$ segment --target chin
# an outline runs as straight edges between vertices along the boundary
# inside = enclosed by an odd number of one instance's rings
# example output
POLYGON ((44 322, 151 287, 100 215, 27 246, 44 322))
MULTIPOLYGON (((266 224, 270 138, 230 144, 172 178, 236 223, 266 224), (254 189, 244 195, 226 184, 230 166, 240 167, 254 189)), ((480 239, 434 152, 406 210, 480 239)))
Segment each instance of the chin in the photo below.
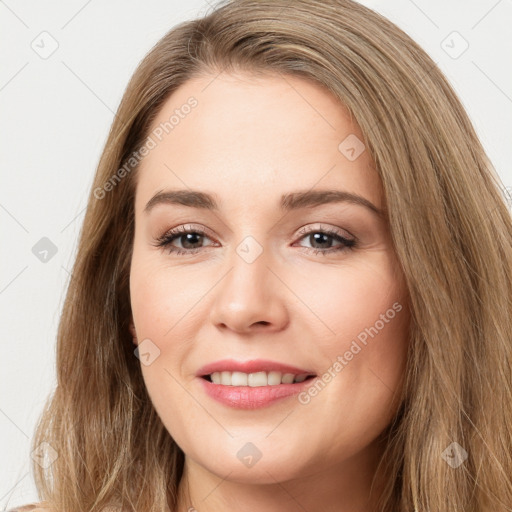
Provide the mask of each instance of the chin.
POLYGON ((273 484, 294 479, 315 471, 296 455, 301 449, 288 442, 283 450, 271 444, 270 440, 253 443, 242 441, 230 440, 230 444, 236 445, 236 449, 217 450, 211 451, 206 455, 203 451, 198 458, 195 453, 191 458, 199 465, 220 478, 239 483, 254 484, 273 484), (261 449, 256 448, 257 444, 261 449))

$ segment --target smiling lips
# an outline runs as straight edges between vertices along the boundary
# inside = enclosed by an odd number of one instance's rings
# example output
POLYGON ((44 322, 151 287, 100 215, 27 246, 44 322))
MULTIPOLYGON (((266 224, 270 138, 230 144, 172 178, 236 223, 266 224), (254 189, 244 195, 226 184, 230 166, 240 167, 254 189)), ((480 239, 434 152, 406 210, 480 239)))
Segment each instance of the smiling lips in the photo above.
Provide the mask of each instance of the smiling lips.
POLYGON ((243 362, 232 360, 223 360, 205 365, 195 375, 200 378, 203 388, 210 397, 222 403, 231 407, 246 409, 253 409, 267 406, 276 400, 298 394, 305 388, 316 375, 313 371, 266 360, 255 360, 243 362))

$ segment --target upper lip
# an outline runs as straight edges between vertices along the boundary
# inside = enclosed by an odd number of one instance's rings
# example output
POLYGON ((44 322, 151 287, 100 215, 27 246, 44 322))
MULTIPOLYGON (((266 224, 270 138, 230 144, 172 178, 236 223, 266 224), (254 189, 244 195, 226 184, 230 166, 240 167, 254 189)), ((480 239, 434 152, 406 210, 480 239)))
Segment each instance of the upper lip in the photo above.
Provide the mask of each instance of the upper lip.
POLYGON ((238 361, 231 359, 225 359, 206 364, 197 371, 196 376, 201 377, 217 372, 227 371, 232 372, 254 373, 264 371, 277 371, 283 373, 290 373, 296 375, 300 375, 304 374, 315 375, 315 373, 308 369, 303 369, 290 365, 274 361, 261 359, 245 361, 238 361))

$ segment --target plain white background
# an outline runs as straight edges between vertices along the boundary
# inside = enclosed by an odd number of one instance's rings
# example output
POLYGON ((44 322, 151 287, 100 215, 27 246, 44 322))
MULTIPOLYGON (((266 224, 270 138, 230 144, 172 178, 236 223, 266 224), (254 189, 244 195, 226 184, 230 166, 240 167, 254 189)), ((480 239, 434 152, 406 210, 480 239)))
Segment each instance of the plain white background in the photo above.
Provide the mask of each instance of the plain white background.
MULTIPOLYGON (((2 458, 0 485, 0 509, 38 500, 30 469, 30 441, 45 400, 55 386, 55 345, 58 322, 90 186, 113 117, 129 79, 140 60, 167 31, 181 21, 201 16, 212 8, 203 0, 101 1, 87 0, 34 2, 8 0, 0 2, 0 33, 2 37, 0 79, 2 185, 0 191, 1 260, 0 289, 2 364, 0 374, 0 446, 2 458), (36 256, 32 249, 45 236, 56 247, 44 263, 36 256)), ((462 100, 505 187, 512 186, 512 37, 510 27, 512 4, 506 0, 361 0, 363 4, 383 14, 413 37, 431 56, 447 76, 462 100)))

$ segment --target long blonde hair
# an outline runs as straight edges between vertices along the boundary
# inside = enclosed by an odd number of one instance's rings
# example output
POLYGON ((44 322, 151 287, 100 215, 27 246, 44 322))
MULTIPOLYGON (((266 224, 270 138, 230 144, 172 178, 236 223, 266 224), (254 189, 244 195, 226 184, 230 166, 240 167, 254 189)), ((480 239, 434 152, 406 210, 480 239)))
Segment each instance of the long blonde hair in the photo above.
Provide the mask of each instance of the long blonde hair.
POLYGON ((401 406, 390 428, 380 468, 387 477, 378 512, 444 511, 501 512, 512 511, 512 221, 500 190, 501 183, 452 87, 430 57, 398 27, 372 10, 350 0, 235 0, 223 2, 202 18, 182 23, 166 34, 140 63, 124 94, 99 163, 90 196, 60 322, 56 350, 57 383, 38 424, 32 448, 51 447, 59 456, 48 468, 32 463, 39 496, 58 512, 97 512, 110 505, 137 512, 174 511, 185 457, 156 414, 146 390, 129 330, 130 305, 129 274, 134 231, 134 195, 138 167, 121 169, 148 137, 148 129, 166 98, 190 78, 206 73, 214 77, 220 70, 291 74, 326 86, 346 107, 360 126, 383 185, 393 243, 406 280, 412 316, 409 354, 401 406), (446 460, 455 456, 461 460, 457 467, 446 460))

